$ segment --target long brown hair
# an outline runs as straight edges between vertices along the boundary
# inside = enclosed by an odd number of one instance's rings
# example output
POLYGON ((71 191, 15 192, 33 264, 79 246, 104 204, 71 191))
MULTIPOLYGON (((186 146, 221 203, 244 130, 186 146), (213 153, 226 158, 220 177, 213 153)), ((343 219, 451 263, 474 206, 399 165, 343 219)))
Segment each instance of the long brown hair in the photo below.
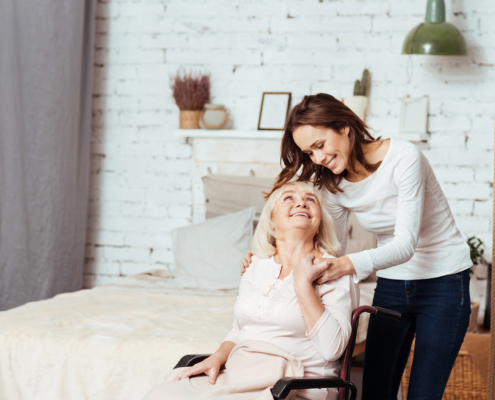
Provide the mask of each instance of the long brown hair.
POLYGON ((369 127, 351 110, 342 102, 328 94, 320 93, 315 95, 304 96, 303 100, 291 110, 287 119, 281 145, 281 159, 283 167, 272 190, 272 192, 288 182, 297 175, 297 181, 310 181, 321 190, 322 186, 333 193, 344 191, 339 187, 341 180, 348 174, 347 170, 338 175, 334 174, 330 169, 312 162, 309 155, 302 152, 293 139, 293 133, 296 128, 306 125, 329 128, 340 134, 341 129, 349 126, 349 137, 351 149, 348 160, 350 168, 358 161, 367 171, 375 172, 381 163, 369 164, 364 157, 363 145, 372 142, 380 140, 380 138, 375 139, 369 132, 369 127), (302 165, 300 176, 296 174, 302 165))

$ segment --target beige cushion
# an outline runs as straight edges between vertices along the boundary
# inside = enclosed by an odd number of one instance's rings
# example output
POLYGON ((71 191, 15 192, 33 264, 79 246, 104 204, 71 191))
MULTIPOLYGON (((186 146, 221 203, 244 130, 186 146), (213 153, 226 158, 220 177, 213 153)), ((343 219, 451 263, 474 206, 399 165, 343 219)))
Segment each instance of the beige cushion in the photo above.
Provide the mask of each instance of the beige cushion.
POLYGON ((265 202, 263 192, 270 192, 275 180, 273 179, 249 176, 210 175, 203 178, 207 218, 237 211, 250 207, 254 207, 256 211, 256 216, 259 217, 265 202))

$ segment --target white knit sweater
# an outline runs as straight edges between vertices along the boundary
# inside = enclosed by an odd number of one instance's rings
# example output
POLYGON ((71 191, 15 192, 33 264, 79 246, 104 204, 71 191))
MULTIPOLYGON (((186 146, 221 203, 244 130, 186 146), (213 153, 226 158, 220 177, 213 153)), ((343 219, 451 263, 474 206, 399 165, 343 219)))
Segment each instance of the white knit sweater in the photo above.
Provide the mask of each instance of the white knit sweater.
POLYGON ((342 193, 333 194, 324 190, 324 205, 334 218, 336 232, 345 251, 350 211, 353 211, 363 228, 377 236, 378 248, 348 255, 355 267, 357 281, 366 278, 371 272, 376 271, 379 277, 398 280, 409 280, 428 279, 460 272, 472 266, 468 245, 457 228, 447 201, 427 159, 416 146, 405 140, 391 139, 390 147, 380 167, 367 178, 359 182, 350 182, 344 179, 341 183, 342 193))

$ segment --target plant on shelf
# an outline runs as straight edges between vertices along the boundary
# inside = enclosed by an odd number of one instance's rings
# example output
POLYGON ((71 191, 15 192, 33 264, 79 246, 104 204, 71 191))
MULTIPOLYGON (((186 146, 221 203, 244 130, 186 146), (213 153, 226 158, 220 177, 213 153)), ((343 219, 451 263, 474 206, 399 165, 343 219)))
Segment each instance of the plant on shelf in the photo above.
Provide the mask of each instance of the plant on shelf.
MULTIPOLYGON (((473 264, 473 266, 482 264, 486 264, 483 256, 484 254, 484 244, 482 240, 481 242, 481 239, 474 237, 470 237, 467 241, 468 244, 470 249, 470 257, 473 264)), ((473 273, 472 269, 470 273, 473 273)))
POLYGON ((370 81, 370 74, 367 68, 363 72, 361 80, 356 80, 354 85, 354 89, 353 96, 350 96, 343 99, 344 104, 345 104, 360 118, 364 121, 365 117, 365 113, 368 103, 368 96, 370 81))
POLYGON ((362 74, 362 78, 360 82, 360 80, 356 80, 355 82, 354 89, 354 96, 367 96, 368 92, 369 74, 369 73, 368 69, 365 69, 362 74))
POLYGON ((176 103, 180 110, 180 119, 179 125, 180 129, 199 129, 199 120, 201 111, 206 103, 208 103, 210 98, 210 76, 206 74, 179 71, 171 80, 171 85, 172 93, 176 103))

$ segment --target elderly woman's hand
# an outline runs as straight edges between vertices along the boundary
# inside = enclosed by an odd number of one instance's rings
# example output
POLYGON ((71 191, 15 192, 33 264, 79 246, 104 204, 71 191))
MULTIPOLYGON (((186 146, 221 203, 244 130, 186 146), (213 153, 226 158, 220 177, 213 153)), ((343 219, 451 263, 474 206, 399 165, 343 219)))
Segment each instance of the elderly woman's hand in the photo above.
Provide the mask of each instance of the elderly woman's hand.
POLYGON ((174 380, 179 381, 186 378, 204 373, 209 376, 209 383, 213 385, 216 381, 220 370, 224 363, 225 362, 214 354, 201 362, 200 362, 189 368, 183 370, 180 374, 176 376, 174 380))
POLYGON ((294 286, 296 290, 300 287, 305 286, 312 285, 314 281, 316 281, 328 267, 330 263, 330 259, 320 258, 316 258, 313 254, 309 254, 299 261, 294 268, 293 272, 294 286))

